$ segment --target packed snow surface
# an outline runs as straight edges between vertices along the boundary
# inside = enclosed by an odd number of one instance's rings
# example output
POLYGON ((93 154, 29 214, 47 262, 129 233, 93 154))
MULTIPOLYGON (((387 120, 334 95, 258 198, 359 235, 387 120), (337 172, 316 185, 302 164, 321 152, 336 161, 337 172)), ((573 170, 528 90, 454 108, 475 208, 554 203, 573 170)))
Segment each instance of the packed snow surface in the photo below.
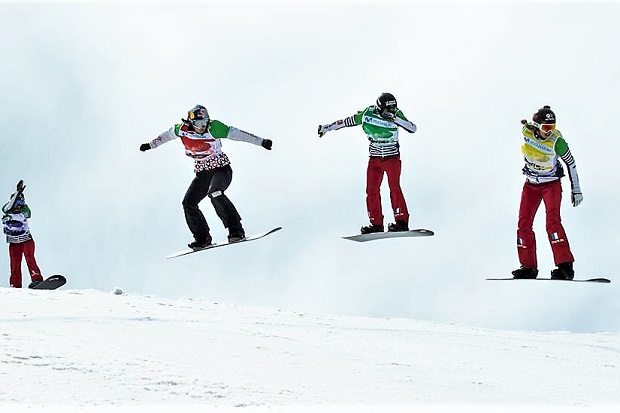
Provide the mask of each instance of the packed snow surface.
POLYGON ((504 331, 405 319, 383 319, 307 313, 206 302, 186 297, 171 299, 127 293, 118 287, 109 292, 63 289, 52 291, 0 288, 0 410, 7 406, 14 408, 62 406, 69 409, 89 407, 95 411, 149 408, 149 412, 181 405, 181 411, 212 409, 286 411, 337 411, 377 409, 399 411, 426 408, 476 406, 495 410, 528 406, 565 409, 591 406, 612 411, 620 405, 620 335, 615 333, 595 333, 504 331))

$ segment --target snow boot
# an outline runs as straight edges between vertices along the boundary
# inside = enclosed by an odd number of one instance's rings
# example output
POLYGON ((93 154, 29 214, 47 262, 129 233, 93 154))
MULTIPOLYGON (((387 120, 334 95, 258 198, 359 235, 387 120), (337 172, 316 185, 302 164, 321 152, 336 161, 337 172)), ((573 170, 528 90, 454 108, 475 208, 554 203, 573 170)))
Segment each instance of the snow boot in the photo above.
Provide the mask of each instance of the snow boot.
POLYGON ((33 281, 29 284, 28 288, 31 289, 35 288, 38 285, 42 283, 42 281, 36 280, 34 281, 33 281))
POLYGON ((533 279, 537 278, 538 273, 538 269, 529 269, 522 266, 519 269, 512 271, 513 279, 533 279))
POLYGON ((361 234, 367 234, 379 232, 384 232, 384 226, 382 225, 375 225, 371 224, 371 225, 361 227, 361 234))
POLYGON ((396 222, 392 224, 392 223, 388 225, 388 232, 398 232, 409 231, 408 223, 404 221, 399 221, 397 220, 396 222))
POLYGON ((188 247, 196 251, 207 248, 208 247, 212 245, 212 240, 210 237, 205 240, 196 240, 188 245, 188 247))
POLYGON ((228 242, 231 243, 238 242, 244 239, 245 239, 245 234, 244 230, 240 224, 237 226, 232 227, 234 226, 229 227, 229 229, 228 242))
POLYGON ((574 276, 573 263, 571 262, 562 263, 558 264, 557 268, 551 271, 551 279, 558 280, 573 280, 574 276))

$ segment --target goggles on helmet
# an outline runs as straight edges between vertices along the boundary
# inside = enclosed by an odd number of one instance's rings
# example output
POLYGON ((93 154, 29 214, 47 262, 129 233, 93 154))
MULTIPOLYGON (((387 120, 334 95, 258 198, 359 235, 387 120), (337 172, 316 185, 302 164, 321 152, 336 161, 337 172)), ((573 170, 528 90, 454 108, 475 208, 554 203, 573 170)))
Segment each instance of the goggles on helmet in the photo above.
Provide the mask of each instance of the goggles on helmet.
POLYGON ((25 200, 23 198, 19 197, 15 200, 14 207, 23 207, 25 204, 25 200))

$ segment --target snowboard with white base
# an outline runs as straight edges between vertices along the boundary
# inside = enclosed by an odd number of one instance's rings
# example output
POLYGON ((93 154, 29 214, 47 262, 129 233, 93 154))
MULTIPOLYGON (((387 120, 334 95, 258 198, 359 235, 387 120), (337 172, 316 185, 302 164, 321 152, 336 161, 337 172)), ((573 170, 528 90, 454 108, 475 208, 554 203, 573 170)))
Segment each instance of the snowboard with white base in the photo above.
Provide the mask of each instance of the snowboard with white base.
POLYGON ((214 243, 205 248, 196 250, 192 249, 185 249, 171 254, 166 257, 166 259, 170 259, 194 253, 212 249, 229 245, 233 245, 255 240, 262 238, 282 229, 282 227, 278 227, 263 233, 247 236, 243 239, 239 241, 233 242, 223 241, 218 243, 214 243))
POLYGON ((554 281, 577 282, 582 282, 603 283, 611 283, 611 280, 604 278, 579 279, 567 280, 557 279, 545 278, 525 279, 505 278, 487 278, 486 280, 500 281, 511 280, 515 280, 517 281, 521 280, 540 281, 554 281))
POLYGON ((415 229, 407 231, 381 232, 377 232, 366 234, 360 234, 352 236, 346 236, 341 238, 358 242, 364 242, 381 239, 395 238, 408 237, 424 237, 433 236, 434 232, 430 230, 426 229, 415 229))

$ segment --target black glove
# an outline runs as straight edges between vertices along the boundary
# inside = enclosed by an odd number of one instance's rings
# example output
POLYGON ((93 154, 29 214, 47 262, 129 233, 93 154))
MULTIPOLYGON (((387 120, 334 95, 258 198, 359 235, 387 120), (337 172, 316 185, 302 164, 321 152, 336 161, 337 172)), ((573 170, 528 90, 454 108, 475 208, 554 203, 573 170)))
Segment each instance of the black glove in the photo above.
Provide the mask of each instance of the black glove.
POLYGON ((143 152, 148 150, 152 148, 151 147, 149 143, 145 143, 140 145, 140 151, 142 151, 143 152))
POLYGON ((263 139, 261 146, 268 150, 271 150, 272 148, 272 141, 269 139, 263 139))
POLYGON ((25 189, 26 186, 24 185, 23 180, 20 180, 17 184, 16 188, 17 192, 18 193, 22 193, 25 189))
POLYGON ((521 120, 521 124, 523 124, 526 128, 532 132, 535 132, 537 129, 537 127, 530 123, 526 120, 521 120))
POLYGON ((395 113, 391 112, 386 110, 387 111, 384 111, 379 115, 385 119, 392 120, 395 118, 395 113))

